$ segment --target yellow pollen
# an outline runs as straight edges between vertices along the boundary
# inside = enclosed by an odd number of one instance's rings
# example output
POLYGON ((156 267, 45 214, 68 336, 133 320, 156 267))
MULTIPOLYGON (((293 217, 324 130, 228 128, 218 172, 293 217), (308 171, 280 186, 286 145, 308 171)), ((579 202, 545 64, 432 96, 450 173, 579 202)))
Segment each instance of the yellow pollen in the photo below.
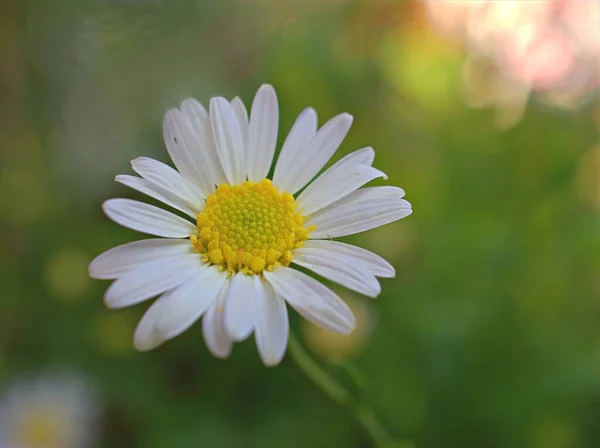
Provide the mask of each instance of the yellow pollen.
POLYGON ((205 208, 197 217, 197 228, 190 240, 195 250, 204 255, 203 260, 215 265, 220 269, 229 273, 242 272, 246 274, 259 274, 265 269, 270 270, 279 265, 289 265, 292 260, 292 250, 301 246, 315 227, 304 227, 304 218, 298 209, 293 196, 287 192, 280 193, 270 180, 264 179, 257 183, 248 181, 240 185, 220 184, 214 194, 207 197, 205 208))

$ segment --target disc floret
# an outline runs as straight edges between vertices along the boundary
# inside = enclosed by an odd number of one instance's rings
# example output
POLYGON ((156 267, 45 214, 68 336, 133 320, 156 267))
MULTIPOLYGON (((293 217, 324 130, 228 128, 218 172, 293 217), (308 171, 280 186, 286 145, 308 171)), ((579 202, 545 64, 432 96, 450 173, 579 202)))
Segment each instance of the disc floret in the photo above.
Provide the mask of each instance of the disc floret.
POLYGON ((220 184, 214 193, 207 197, 205 208, 197 217, 197 229, 190 239, 195 250, 204 255, 203 260, 215 265, 221 270, 225 270, 229 273, 242 272, 246 274, 260 274, 264 269, 271 270, 279 265, 288 266, 292 260, 292 250, 301 246, 314 228, 304 226, 304 218, 295 201, 293 195, 287 192, 280 192, 267 178, 257 182, 246 181, 240 185, 220 184))

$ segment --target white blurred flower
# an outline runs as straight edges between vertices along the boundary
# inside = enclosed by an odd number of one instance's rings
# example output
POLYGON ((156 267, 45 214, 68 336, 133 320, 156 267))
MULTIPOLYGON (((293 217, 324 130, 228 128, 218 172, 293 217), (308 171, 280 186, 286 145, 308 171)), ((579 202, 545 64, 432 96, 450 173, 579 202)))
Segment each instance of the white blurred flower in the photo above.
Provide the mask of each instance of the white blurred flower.
POLYGON ((332 331, 347 334, 355 328, 355 318, 347 304, 331 290, 307 274, 290 267, 291 262, 368 297, 376 297, 382 291, 377 277, 393 277, 395 268, 379 256, 362 248, 331 240, 372 229, 408 216, 412 210, 401 188, 389 186, 360 188, 372 180, 387 176, 372 166, 374 155, 373 148, 363 148, 344 157, 312 182, 341 144, 352 124, 352 117, 345 113, 335 116, 318 129, 316 112, 309 107, 300 114, 284 142, 271 179, 266 178, 272 167, 277 141, 279 118, 277 97, 272 86, 264 85, 258 90, 249 115, 241 99, 212 98, 209 111, 194 99, 185 100, 179 109, 168 110, 164 122, 165 144, 177 170, 153 159, 141 158, 132 161, 133 168, 141 177, 118 175, 116 180, 154 198, 192 218, 195 223, 157 207, 128 199, 114 199, 104 202, 104 210, 111 219, 126 227, 163 238, 142 240, 112 249, 96 258, 90 265, 90 276, 115 280, 104 296, 108 308, 122 308, 159 296, 141 320, 134 337, 136 349, 150 350, 182 333, 202 317, 205 342, 215 357, 227 358, 234 343, 254 335, 263 364, 271 366, 280 362, 286 350, 289 330, 287 304, 311 322, 332 331))
POLYGON ((35 378, 25 378, 10 384, 0 397, 0 448, 88 448, 94 445, 97 433, 97 423, 99 411, 92 392, 88 385, 82 378, 69 374, 45 374, 35 378))

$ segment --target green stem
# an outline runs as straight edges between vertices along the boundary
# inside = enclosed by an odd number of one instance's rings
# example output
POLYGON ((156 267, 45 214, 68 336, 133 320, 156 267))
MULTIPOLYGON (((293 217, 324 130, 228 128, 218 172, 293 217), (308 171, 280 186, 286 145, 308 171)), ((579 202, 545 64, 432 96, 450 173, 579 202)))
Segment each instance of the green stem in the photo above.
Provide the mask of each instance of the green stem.
POLYGON ((396 445, 373 410, 368 407, 363 403, 358 402, 352 395, 308 355, 294 334, 290 330, 289 341, 289 353, 297 365, 313 382, 318 387, 323 391, 334 401, 341 405, 349 407, 353 412, 354 417, 370 436, 377 448, 389 448, 401 445, 396 445))
POLYGON ((368 387, 369 387, 367 379, 366 379, 355 365, 347 360, 339 364, 339 367, 343 369, 347 375, 352 381, 357 390, 363 393, 368 392, 368 387))
POLYGON ((290 330, 288 347, 289 353, 295 362, 308 377, 334 401, 342 405, 350 404, 351 396, 347 390, 338 383, 313 360, 310 357, 303 348, 298 340, 290 330))
POLYGON ((355 409, 355 416, 374 441, 377 447, 391 447, 392 443, 392 439, 383 426, 383 425, 373 410, 362 405, 358 405, 355 409))

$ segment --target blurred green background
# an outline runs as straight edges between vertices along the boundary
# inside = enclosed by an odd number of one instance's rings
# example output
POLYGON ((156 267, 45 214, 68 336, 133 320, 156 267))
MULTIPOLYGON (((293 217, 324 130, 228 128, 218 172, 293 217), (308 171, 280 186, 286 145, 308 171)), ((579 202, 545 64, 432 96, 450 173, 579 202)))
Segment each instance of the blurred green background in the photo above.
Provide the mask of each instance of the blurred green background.
POLYGON ((337 290, 356 304, 361 329, 354 337, 342 341, 302 324, 295 313, 291 324, 332 374, 349 385, 348 372, 358 368, 367 380, 361 393, 394 434, 414 441, 418 447, 474 447, 583 448, 600 446, 599 331, 599 290, 598 103, 571 113, 531 103, 520 123, 504 132, 494 127, 493 112, 465 108, 459 87, 464 53, 430 29, 419 2, 335 0, 329 1, 255 1, 63 0, 54 2, 4 0, 0 7, 0 386, 25 373, 59 365, 84 372, 98 388, 104 410, 99 446, 108 448, 283 447, 371 447, 369 438, 347 412, 314 387, 288 358, 276 369, 262 367, 252 339, 236 346, 229 361, 215 360, 204 347, 199 326, 151 353, 137 353, 131 344, 135 325, 148 305, 108 312, 101 301, 108 283, 87 278, 87 265, 95 255, 141 236, 111 222, 101 213, 100 202, 111 197, 142 197, 113 182, 115 174, 130 172, 129 160, 142 155, 168 161, 161 134, 162 113, 190 95, 206 104, 211 95, 240 96, 248 105, 260 83, 271 82, 278 92, 281 115, 280 143, 297 114, 309 104, 317 109, 321 123, 343 110, 355 115, 355 124, 336 158, 369 144, 376 149, 375 165, 406 190, 415 212, 405 220, 347 239, 381 254, 396 266, 397 278, 383 280, 383 293, 375 302, 337 290))

